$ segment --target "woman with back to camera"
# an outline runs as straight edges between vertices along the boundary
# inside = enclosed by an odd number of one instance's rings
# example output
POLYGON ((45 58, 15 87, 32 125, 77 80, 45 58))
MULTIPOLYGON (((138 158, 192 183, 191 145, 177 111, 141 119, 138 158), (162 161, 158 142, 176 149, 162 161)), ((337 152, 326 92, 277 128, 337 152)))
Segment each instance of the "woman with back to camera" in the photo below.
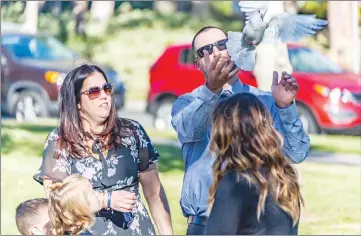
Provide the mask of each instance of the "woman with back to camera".
POLYGON ((169 207, 166 196, 158 175, 157 162, 159 155, 142 126, 134 121, 118 117, 112 94, 112 87, 102 69, 94 65, 85 64, 74 69, 66 75, 60 91, 60 125, 50 133, 46 141, 42 164, 38 172, 34 175, 34 179, 44 185, 46 195, 49 196, 49 190, 47 186, 54 180, 62 180, 71 174, 79 174, 89 179, 94 189, 100 193, 102 209, 98 213, 94 224, 89 231, 93 234, 129 235, 156 234, 149 215, 141 200, 139 192, 139 183, 141 183, 144 195, 148 203, 152 216, 160 234, 173 234, 169 207), (114 212, 124 212, 124 218, 114 217, 114 212))
POLYGON ((298 226, 300 215, 300 208, 303 201, 297 179, 297 173, 282 153, 282 138, 273 127, 271 117, 268 111, 257 97, 248 93, 234 95, 221 102, 215 111, 211 142, 210 147, 216 158, 213 168, 214 182, 210 190, 210 205, 211 211, 204 234, 235 235, 257 234, 266 235, 285 235, 298 234, 298 226))

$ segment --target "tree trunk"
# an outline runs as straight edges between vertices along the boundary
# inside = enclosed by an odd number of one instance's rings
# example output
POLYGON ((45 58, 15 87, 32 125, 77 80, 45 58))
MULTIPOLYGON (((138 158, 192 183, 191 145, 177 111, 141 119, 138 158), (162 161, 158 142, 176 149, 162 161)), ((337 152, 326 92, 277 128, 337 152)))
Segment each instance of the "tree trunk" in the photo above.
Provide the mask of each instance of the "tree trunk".
POLYGON ((45 5, 46 1, 43 0, 39 1, 40 0, 36 1, 38 2, 38 10, 41 11, 45 5))
POLYGON ((53 6, 51 10, 52 14, 55 16, 59 17, 61 15, 62 11, 62 1, 55 1, 53 6))
MULTIPOLYGON (((289 60, 287 45, 286 43, 272 44, 261 44, 256 48, 256 54, 255 67, 254 74, 257 80, 258 88, 264 91, 271 91, 272 80, 273 76, 273 71, 277 71, 280 79, 280 76, 283 70, 288 73, 292 73, 292 66, 289 60)), ((271 1, 269 7, 267 14, 271 16, 279 14, 284 12, 284 5, 282 1, 271 1)))
POLYGON ((79 35, 84 36, 86 35, 85 30, 85 14, 88 10, 88 1, 75 1, 74 4, 73 13, 75 17, 75 23, 76 21, 75 28, 75 32, 79 35))
POLYGON ((27 1, 26 3, 25 12, 24 10, 25 21, 24 25, 25 29, 29 30, 30 32, 35 33, 37 32, 38 18, 38 1, 27 1))
POLYGON ((105 31, 109 22, 109 20, 112 16, 114 12, 115 2, 113 1, 92 1, 92 5, 90 10, 91 14, 91 19, 92 23, 97 23, 96 32, 92 32, 94 33, 92 34, 101 35, 106 32, 105 31))
POLYGON ((176 3, 176 11, 179 12, 190 12, 192 8, 192 3, 189 1, 178 1, 174 2, 176 3))
POLYGON ((284 1, 284 8, 285 12, 291 13, 293 14, 297 14, 297 1, 293 0, 291 1, 284 1))
POLYGON ((154 1, 153 4, 153 9, 158 12, 165 14, 170 13, 174 13, 176 9, 176 7, 175 2, 169 1, 154 1))
POLYGON ((198 16, 202 18, 207 16, 209 12, 209 2, 207 1, 195 1, 193 0, 192 3, 192 14, 198 16))
POLYGON ((354 47, 358 40, 353 34, 358 32, 353 23, 353 18, 352 9, 353 1, 328 1, 328 18, 329 24, 328 24, 330 35, 330 52, 332 57, 341 64, 348 69, 352 69, 354 60, 359 54, 360 52, 354 47))

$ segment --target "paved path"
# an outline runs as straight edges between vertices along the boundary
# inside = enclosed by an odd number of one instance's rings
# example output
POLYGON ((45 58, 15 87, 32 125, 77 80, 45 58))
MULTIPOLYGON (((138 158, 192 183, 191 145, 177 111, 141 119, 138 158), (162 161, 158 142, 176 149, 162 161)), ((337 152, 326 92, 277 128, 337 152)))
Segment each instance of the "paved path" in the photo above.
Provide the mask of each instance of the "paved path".
MULTIPOLYGON (((348 154, 332 153, 328 153, 316 151, 311 151, 307 157, 305 162, 314 162, 332 164, 338 164, 354 166, 361 166, 361 156, 356 154, 348 154)), ((181 147, 179 142, 171 140, 159 139, 151 139, 154 144, 168 145, 180 148, 181 147)))

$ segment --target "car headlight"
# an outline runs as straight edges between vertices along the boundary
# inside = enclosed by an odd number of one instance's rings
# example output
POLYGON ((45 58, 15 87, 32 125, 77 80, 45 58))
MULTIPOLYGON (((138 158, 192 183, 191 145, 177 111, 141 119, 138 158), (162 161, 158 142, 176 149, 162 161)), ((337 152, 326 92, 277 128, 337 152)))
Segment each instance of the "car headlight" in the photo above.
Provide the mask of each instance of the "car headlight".
POLYGON ((338 88, 336 88, 332 90, 331 91, 329 95, 330 99, 332 104, 337 104, 339 102, 342 95, 341 90, 338 88))
POLYGON ((357 103, 357 101, 355 97, 349 90, 345 89, 343 89, 342 94, 341 101, 345 103, 350 102, 357 103))
POLYGON ((313 88, 315 92, 325 97, 329 97, 330 99, 332 104, 334 104, 340 102, 340 101, 344 103, 353 102, 357 102, 355 97, 354 96, 348 89, 344 89, 342 90, 339 88, 329 89, 327 86, 321 85, 316 84, 313 88))
POLYGON ((45 79, 50 83, 53 84, 55 84, 60 87, 64 80, 66 75, 65 73, 61 73, 56 71, 47 71, 44 75, 45 79))
POLYGON ((61 86, 66 76, 66 74, 64 73, 60 73, 59 79, 58 77, 56 84, 58 85, 56 86, 61 86))
POLYGON ((330 89, 327 87, 322 85, 316 84, 313 87, 314 91, 319 94, 325 97, 328 97, 330 93, 330 89))

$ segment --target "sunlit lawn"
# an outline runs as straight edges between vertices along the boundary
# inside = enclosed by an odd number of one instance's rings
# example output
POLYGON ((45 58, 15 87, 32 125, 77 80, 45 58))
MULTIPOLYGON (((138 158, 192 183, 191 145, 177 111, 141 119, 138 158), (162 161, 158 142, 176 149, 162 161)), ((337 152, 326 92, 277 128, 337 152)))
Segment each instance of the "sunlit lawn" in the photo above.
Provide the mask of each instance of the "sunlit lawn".
MULTIPOLYGON (((360 234, 361 211, 360 204, 360 167, 306 163, 299 165, 301 173, 303 190, 306 202, 306 207, 303 213, 300 226, 300 234, 360 234)), ((52 122, 41 126, 28 125, 23 126, 6 124, 2 128, 1 158, 2 163, 1 176, 2 199, 1 208, 1 235, 18 234, 15 223, 14 215, 16 206, 21 202, 28 199, 43 196, 43 187, 33 180, 32 176, 41 164, 41 158, 44 140, 48 132, 53 128, 52 122)), ((159 166, 161 174, 161 179, 166 190, 171 207, 173 225, 176 234, 185 234, 186 222, 180 211, 179 200, 183 176, 183 163, 180 157, 180 150, 170 146, 156 145, 161 155, 159 166)), ((153 138, 157 137, 157 132, 150 130, 149 135, 153 138)))

